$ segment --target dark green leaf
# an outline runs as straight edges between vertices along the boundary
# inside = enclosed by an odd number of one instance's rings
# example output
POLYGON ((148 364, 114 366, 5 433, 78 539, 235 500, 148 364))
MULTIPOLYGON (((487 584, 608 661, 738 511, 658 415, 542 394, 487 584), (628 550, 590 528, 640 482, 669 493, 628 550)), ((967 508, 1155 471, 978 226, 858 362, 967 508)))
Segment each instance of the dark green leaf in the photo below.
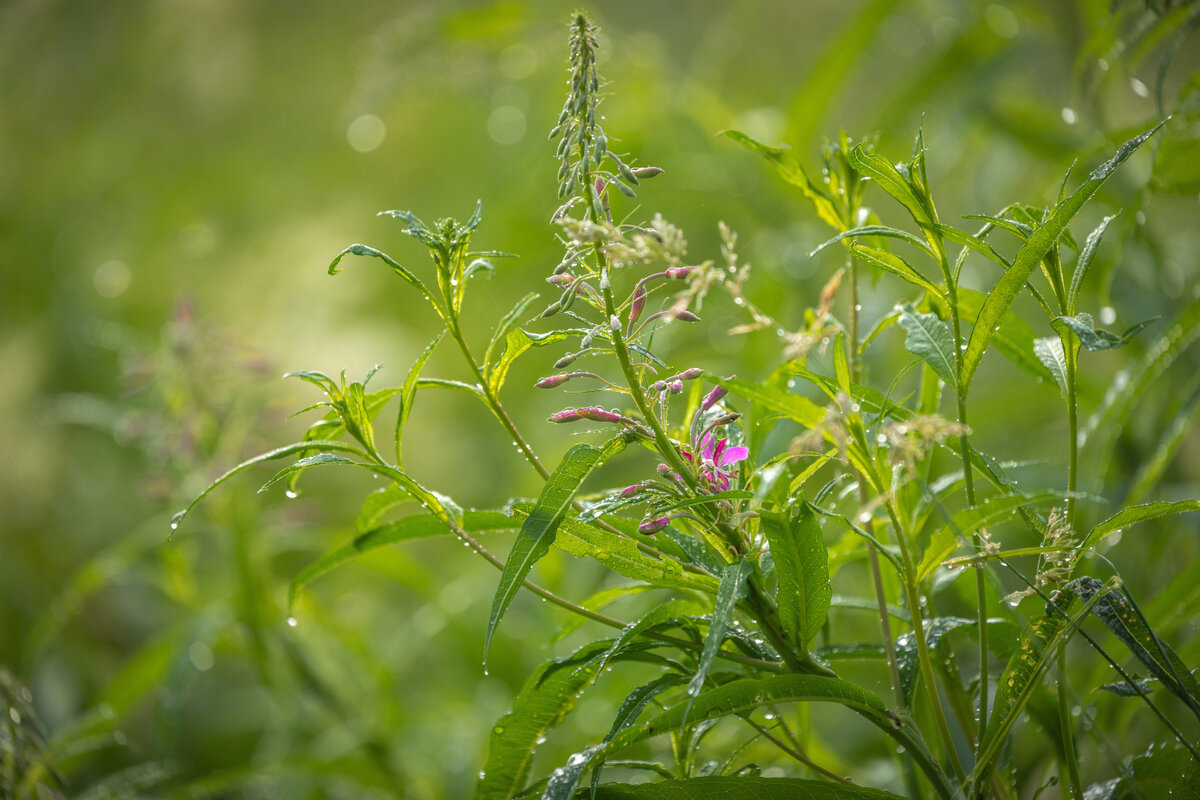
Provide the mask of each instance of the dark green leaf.
POLYGON ((827 554, 815 515, 806 503, 798 505, 792 513, 760 510, 761 529, 767 539, 776 567, 778 586, 777 600, 780 618, 785 630, 800 651, 806 652, 812 640, 825 623, 832 595, 829 579, 827 554))
POLYGON ((1113 349, 1123 346, 1135 335, 1143 329, 1154 322, 1157 318, 1144 321, 1133 326, 1120 336, 1108 332, 1094 327, 1094 322, 1090 315, 1080 314, 1074 317, 1064 316, 1056 317, 1054 321, 1056 329, 1060 324, 1069 329, 1077 335, 1083 347, 1089 350, 1094 351, 1113 349))
POLYGON ((401 389, 401 396, 394 436, 396 461, 398 467, 402 467, 403 463, 402 450, 402 429, 408 419, 415 401, 421 371, 446 332, 444 328, 424 349, 413 364, 407 374, 401 389))
POLYGON ((935 257, 926 241, 904 230, 880 225, 868 225, 851 229, 840 233, 832 238, 825 241, 809 253, 809 257, 814 256, 829 246, 845 239, 855 237, 880 236, 900 239, 915 245, 931 257, 935 257))
POLYGON ((918 356, 931 366, 941 379, 956 391, 958 387, 953 335, 948 325, 934 314, 918 312, 911 304, 906 304, 898 322, 906 332, 905 349, 918 356))
POLYGON ((979 364, 1005 314, 1026 282, 1054 244, 1063 234, 1069 222, 1086 202, 1096 193, 1112 172, 1161 127, 1161 123, 1150 130, 1128 141, 1120 147, 1114 157, 1095 169, 1073 193, 1055 207, 1050 215, 1019 250, 1011 266, 995 285, 981 310, 963 358, 961 371, 962 393, 966 394, 979 364))
POLYGON ((583 444, 572 447, 548 479, 536 503, 526 519, 505 563, 491 609, 485 640, 485 664, 488 650, 497 625, 518 591, 533 565, 548 552, 560 525, 582 483, 596 468, 625 447, 628 438, 622 435, 613 438, 601 448, 583 444))
POLYGON ((1136 523, 1165 516, 1182 513, 1200 511, 1200 501, 1188 500, 1176 502, 1155 502, 1126 508, 1100 523, 1089 533, 1080 546, 1081 552, 1094 547, 1099 541, 1136 523))
MULTIPOLYGON (((919 673, 917 641, 914 633, 910 632, 899 635, 895 643, 895 653, 905 697, 911 702, 919 673)), ((936 650, 944 637, 953 631, 966 628, 978 635, 978 620, 959 617, 937 617, 925 621, 924 628, 927 645, 931 651, 936 650)), ((989 637, 989 644, 995 649, 1004 644, 996 639, 1005 638, 1010 644, 1017 632, 1013 623, 1007 620, 989 618, 987 622, 989 633, 997 629, 1009 635, 1007 637, 989 637)))
POLYGON ((602 785, 595 796, 597 800, 899 800, 900 796, 881 790, 844 783, 793 778, 768 778, 753 776, 707 776, 688 779, 629 785, 617 784, 602 785))
POLYGON ((695 698, 700 694, 717 653, 725 639, 725 632, 733 618, 737 602, 745 595, 747 578, 753 572, 753 566, 746 558, 726 565, 723 571, 710 620, 709 628, 699 660, 696 672, 689 682, 687 691, 690 698, 695 698))

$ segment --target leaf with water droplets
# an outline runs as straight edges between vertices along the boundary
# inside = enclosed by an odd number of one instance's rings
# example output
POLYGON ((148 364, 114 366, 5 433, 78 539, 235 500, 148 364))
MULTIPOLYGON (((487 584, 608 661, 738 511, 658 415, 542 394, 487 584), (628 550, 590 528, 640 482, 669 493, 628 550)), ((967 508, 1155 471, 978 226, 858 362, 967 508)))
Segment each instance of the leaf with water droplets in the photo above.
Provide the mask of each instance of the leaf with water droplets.
POLYGON ((431 304, 440 317, 445 319, 445 315, 439 303, 419 278, 409 270, 384 253, 366 245, 357 243, 348 247, 336 256, 331 263, 328 270, 330 275, 334 275, 341 271, 339 265, 342 259, 347 255, 365 256, 378 258, 385 262, 394 272, 419 291, 431 304))
POLYGON ((1065 399, 1068 393, 1067 366, 1065 352, 1060 338, 1054 336, 1035 339, 1033 349, 1034 353, 1040 362, 1046 367, 1060 391, 1060 395, 1065 399))
POLYGON ((745 595, 747 579, 754 569, 748 559, 743 558, 738 561, 727 565, 722 574, 710 620, 709 628, 696 670, 688 685, 688 696, 694 699, 701 691, 718 651, 725 639, 725 632, 732 620, 737 601, 745 595))
POLYGON ((776 567, 778 585, 777 600, 780 619, 785 631, 799 652, 806 653, 811 641, 825 624, 832 594, 829 578, 827 553, 815 515, 807 503, 800 503, 789 513, 760 510, 761 529, 767 539, 776 567))
POLYGON ((600 786, 595 796, 596 800, 901 800, 901 796, 881 790, 852 784, 810 779, 769 777, 753 775, 717 775, 639 784, 608 784, 600 786))
POLYGON ((957 392, 957 370, 953 336, 947 323, 934 314, 918 312, 911 304, 905 304, 898 322, 906 333, 905 349, 927 362, 944 382, 957 392))
POLYGON ((1091 351, 1100 351, 1118 348, 1126 344, 1139 332, 1157 320, 1157 318, 1146 320, 1131 327, 1119 336, 1095 327, 1093 318, 1087 314, 1079 314, 1073 317, 1067 316, 1060 316, 1052 320, 1056 330, 1061 330, 1061 326, 1070 330, 1076 335, 1084 348, 1091 351))
POLYGON ((572 447, 548 479, 536 503, 525 520, 504 566, 494 598, 485 636, 485 662, 492 637, 499 622, 534 564, 546 554, 554 540, 559 527, 583 481, 598 467, 625 447, 628 437, 623 434, 610 440, 601 448, 583 444, 572 447))
POLYGON ((500 343, 505 341, 509 333, 520 321, 521 316, 525 314, 529 307, 538 299, 539 295, 531 292, 527 294, 516 303, 497 323, 485 353, 483 361, 484 371, 488 372, 496 348, 500 343))
POLYGON ((514 328, 506 334, 504 349, 487 372, 486 377, 488 385, 493 392, 498 392, 504 383, 510 368, 517 358, 532 347, 539 347, 563 341, 571 335, 571 331, 559 330, 539 335, 531 334, 520 328, 514 328))
POLYGON ((1081 552, 1091 548, 1105 537, 1123 530, 1127 527, 1136 523, 1175 514, 1200 511, 1200 501, 1192 500, 1174 502, 1154 502, 1126 508, 1095 526, 1080 545, 1081 552))

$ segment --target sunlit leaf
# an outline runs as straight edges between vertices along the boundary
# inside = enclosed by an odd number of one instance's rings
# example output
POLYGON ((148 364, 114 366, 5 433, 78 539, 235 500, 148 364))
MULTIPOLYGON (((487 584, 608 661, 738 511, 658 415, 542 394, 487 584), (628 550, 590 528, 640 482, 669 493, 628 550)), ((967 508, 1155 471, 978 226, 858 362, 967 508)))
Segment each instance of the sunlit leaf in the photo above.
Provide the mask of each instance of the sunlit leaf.
POLYGON ((1076 307, 1078 293, 1098 248, 1100 239, 1110 223, 1117 215, 1111 215, 1104 218, 1101 222, 1089 235, 1077 259, 1067 297, 1067 307, 1073 314, 1076 307))
POLYGON ((1066 358, 1061 339, 1053 336, 1049 337, 1039 338, 1034 341, 1033 352, 1041 363, 1046 367, 1060 391, 1061 397, 1066 398, 1068 393, 1067 365, 1066 358))
POLYGON ((957 371, 953 335, 947 323, 939 318, 935 314, 919 312, 909 304, 904 306, 898 322, 906 332, 905 348, 910 352, 920 357, 933 368, 940 378, 957 391, 957 371))
POLYGON ((385 262, 392 270, 420 292, 431 304, 440 317, 444 317, 444 313, 439 303, 417 276, 385 253, 363 244, 356 243, 348 247, 336 256, 331 263, 328 270, 329 274, 334 275, 341 271, 339 264, 346 255, 353 255, 375 257, 385 262))
POLYGON ((1175 502, 1154 502, 1126 508, 1095 526, 1080 545, 1080 550, 1085 551, 1095 546, 1099 541, 1136 523, 1165 516, 1182 513, 1200 511, 1200 500, 1186 500, 1175 502))
POLYGON ((410 415, 416 396, 421 371, 446 332, 444 328, 424 349, 409 369, 401 389, 401 395, 394 435, 395 453, 397 466, 403 468, 402 437, 402 430, 410 415))
POLYGON ((794 778, 772 778, 740 775, 736 776, 709 776, 642 784, 601 784, 595 797, 599 800, 898 800, 901 796, 877 789, 846 783, 794 778))
POLYGON ((832 593, 829 579, 827 554, 815 515, 805 502, 789 512, 760 510, 761 529, 768 541, 775 562, 778 585, 777 597, 780 619, 785 631, 800 650, 807 651, 809 645, 826 621, 832 593))

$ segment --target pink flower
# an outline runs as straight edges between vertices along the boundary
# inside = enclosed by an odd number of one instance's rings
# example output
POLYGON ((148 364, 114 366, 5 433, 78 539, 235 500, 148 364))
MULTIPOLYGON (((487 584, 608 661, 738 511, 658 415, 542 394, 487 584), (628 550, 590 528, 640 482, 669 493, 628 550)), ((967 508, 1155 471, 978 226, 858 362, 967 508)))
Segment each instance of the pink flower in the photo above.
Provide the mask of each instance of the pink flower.
POLYGON ((728 490, 737 470, 734 465, 748 458, 749 452, 748 448, 743 446, 728 446, 728 439, 724 438, 717 440, 708 432, 703 438, 700 444, 701 449, 699 470, 701 478, 713 492, 728 490))

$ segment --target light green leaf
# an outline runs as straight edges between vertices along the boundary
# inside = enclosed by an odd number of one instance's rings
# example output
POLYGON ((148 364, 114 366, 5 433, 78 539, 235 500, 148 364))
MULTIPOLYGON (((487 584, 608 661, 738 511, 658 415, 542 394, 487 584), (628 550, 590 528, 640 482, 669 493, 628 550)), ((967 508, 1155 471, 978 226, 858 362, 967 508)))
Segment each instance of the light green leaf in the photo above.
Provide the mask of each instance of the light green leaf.
POLYGON ((1192 500, 1175 502, 1153 502, 1124 509, 1095 526, 1080 545, 1081 552, 1091 548, 1104 538, 1115 533, 1120 532, 1131 525, 1148 520, 1181 513, 1200 511, 1200 501, 1192 500))
MULTIPOLYGON (((288 602, 289 614, 301 590, 320 577, 352 560, 377 549, 402 542, 450 534, 451 530, 444 521, 431 514, 423 513, 405 517, 394 522, 372 528, 358 534, 352 540, 329 551, 308 565, 292 579, 289 589, 288 602)), ((467 511, 462 516, 460 525, 467 533, 476 533, 518 529, 520 521, 500 511, 467 511)))
POLYGON ((739 131, 727 130, 721 133, 737 142, 748 149, 765 157, 786 182, 800 189, 815 206, 818 216, 831 227, 837 230, 843 230, 845 226, 841 219, 834 201, 823 189, 812 182, 802 167, 787 150, 766 145, 739 131))
POLYGON ((1035 340, 1033 350, 1038 359, 1047 369, 1060 390, 1060 394, 1065 400, 1068 390, 1067 377, 1067 365, 1061 339, 1057 337, 1044 337, 1035 340))
MULTIPOLYGON (((993 344, 996 349, 1013 363, 1030 374, 1042 380, 1052 380, 1052 375, 1034 353, 1035 333, 1028 323, 1009 309, 1005 314, 998 330, 994 333, 993 344)), ((985 294, 959 286, 957 292, 958 306, 962 320, 974 324, 986 298, 985 294)))
POLYGON ((926 241, 905 230, 879 225, 867 225, 844 231, 822 243, 809 253, 809 257, 813 257, 829 246, 845 239, 855 237, 880 236, 899 239, 915 245, 931 257, 935 257, 926 241))
POLYGON ((815 515, 807 503, 801 503, 791 513, 760 510, 761 529, 768 541, 775 562, 778 585, 777 601, 781 621, 786 632, 801 652, 807 652, 810 643, 825 623, 832 595, 829 579, 827 554, 815 515))
POLYGON ((735 776, 709 776, 640 784, 609 784, 600 786, 595 796, 597 800, 900 800, 900 796, 881 790, 845 783, 794 778, 771 778, 739 775, 735 776))
POLYGON ((926 278, 917 270, 899 256, 886 250, 868 247, 856 242, 850 245, 851 251, 857 256, 870 264, 900 277, 912 284, 934 296, 941 297, 942 290, 926 278))
POLYGON ((1089 235, 1077 259, 1068 293, 1067 306, 1071 313, 1075 311, 1078 294, 1098 247, 1100 239, 1107 228, 1116 215, 1111 215, 1105 217, 1100 223, 1089 235))
POLYGON ((1017 253, 1012 265, 998 281, 986 300, 973 329, 961 368, 962 394, 967 393, 979 363, 1004 315, 1031 275, 1055 243, 1064 233, 1069 222, 1115 170, 1121 164, 1165 123, 1160 124, 1123 144, 1113 158, 1096 168, 1074 192, 1058 205, 1017 253))
MULTIPOLYGON (((653 590, 655 586, 640 584, 612 587, 599 591, 577 604, 591 611, 600 611, 616 600, 629 595, 642 593, 653 590)), ((578 614, 570 614, 550 639, 551 644, 562 640, 581 627, 588 619, 578 614)))
POLYGON ((413 364, 407 374, 401 389, 401 395, 394 435, 396 462, 398 467, 403 468, 402 439, 402 428, 408 419, 415 401, 421 371, 446 332, 444 328, 424 349, 413 364))
POLYGON ((355 532, 362 533, 378 527, 380 519, 390 510, 400 504, 411 501, 411 495, 400 487, 393 484, 376 490, 367 495, 360 508, 355 524, 355 532))
POLYGON ((780 414, 810 428, 822 425, 825 418, 825 411, 807 398, 787 391, 737 378, 714 378, 713 382, 740 396, 762 405, 767 411, 780 414))
POLYGON ((440 317, 444 318, 443 310, 438 302, 417 276, 397 262, 385 253, 363 244, 353 244, 345 249, 334 258, 329 267, 328 274, 334 275, 341 271, 339 264, 346 255, 352 255, 376 257, 385 262, 390 268, 421 293, 431 304, 440 317))
POLYGON ((315 440, 298 442, 273 450, 250 459, 232 468, 212 482, 199 494, 191 502, 187 507, 173 516, 171 522, 171 529, 175 529, 203 498, 221 484, 243 471, 263 462, 286 457, 299 452, 314 450, 322 450, 348 452, 365 458, 366 454, 357 446, 345 442, 315 440))
POLYGON ((717 653, 725 639, 725 632, 733 618, 736 603, 745 595, 747 578, 753 572, 753 566, 746 558, 726 565, 723 571, 714 606, 710 619, 710 625, 698 663, 696 672, 689 682, 687 691, 690 698, 696 698, 701 692, 717 653))
POLYGON ((548 479, 536 503, 526 519, 505 563, 491 609, 485 639, 485 665, 488 650, 497 625, 518 591, 533 565, 545 555, 554 541, 559 526, 571 507, 572 502, 581 485, 591 472, 626 447, 627 437, 623 435, 613 438, 601 448, 580 444, 571 448, 548 479))
POLYGON ((514 328, 506 334, 504 351, 487 373, 487 382, 493 392, 498 392, 503 385, 513 362, 531 347, 539 347, 563 341, 571 335, 568 331, 560 330, 539 335, 531 334, 519 328, 514 328))
POLYGON ((977 531, 987 526, 1009 518, 1028 505, 1053 501, 1061 498, 1061 492, 1047 492, 1030 495, 1010 494, 995 496, 973 507, 961 510, 955 514, 951 521, 932 535, 930 542, 924 553, 918 569, 918 581, 923 581, 948 557, 960 546, 960 540, 966 540, 977 531))
POLYGON ((498 322, 494 330, 486 351, 483 362, 486 374, 497 345, 505 341, 508 334, 519 322, 530 306, 541 296, 531 292, 518 301, 498 322))
POLYGON ((259 493, 265 492, 270 486, 300 470, 313 466, 335 464, 358 465, 353 460, 331 453, 317 453, 319 454, 302 458, 293 464, 278 472, 258 489, 259 493))
POLYGON ((905 349, 927 362, 944 382, 956 391, 958 387, 953 335, 948 325, 935 314, 918 312, 911 304, 905 304, 898 322, 906 332, 905 349))

